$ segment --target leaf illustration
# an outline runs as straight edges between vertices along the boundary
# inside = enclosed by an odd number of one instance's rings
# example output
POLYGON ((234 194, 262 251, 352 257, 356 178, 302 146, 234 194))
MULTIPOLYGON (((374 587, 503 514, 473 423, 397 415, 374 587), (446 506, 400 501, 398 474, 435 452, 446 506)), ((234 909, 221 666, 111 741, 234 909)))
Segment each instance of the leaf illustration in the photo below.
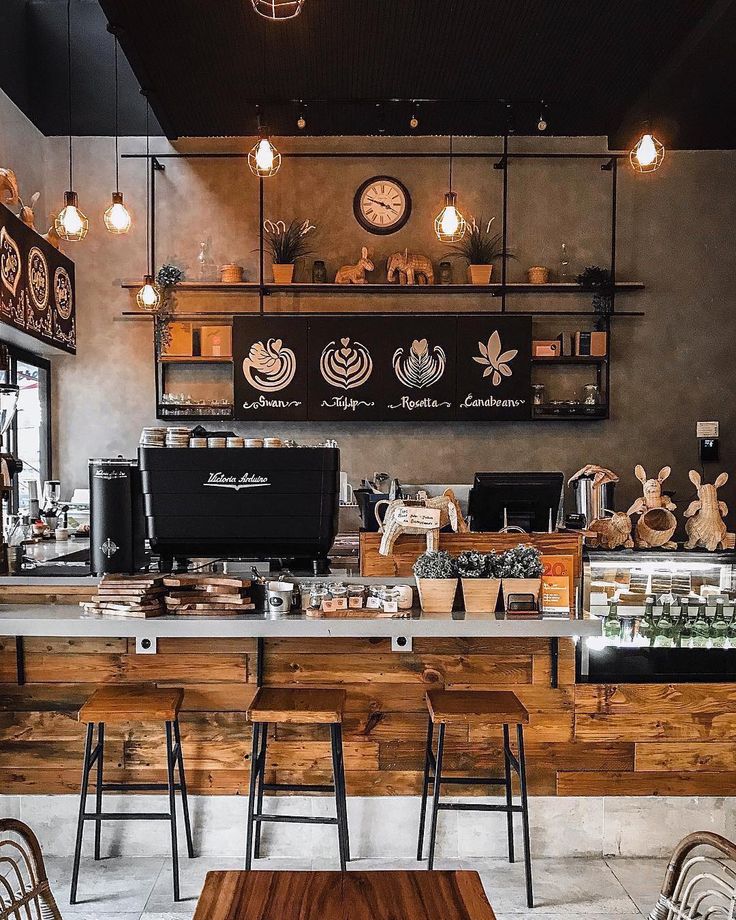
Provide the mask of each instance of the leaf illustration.
POLYGON ((493 332, 488 341, 488 345, 487 354, 489 359, 492 364, 497 364, 501 351, 501 345, 500 336, 497 330, 493 332))
POLYGON ((494 386, 498 386, 501 382, 502 379, 500 374, 496 371, 494 369, 492 378, 492 382, 494 386))
POLYGON ((484 343, 479 341, 478 344, 479 350, 481 354, 487 357, 488 353, 487 347, 486 347, 484 343))
POLYGON ((483 378, 487 377, 492 373, 494 372, 492 367, 488 366, 484 371, 482 377, 483 375, 483 378))
POLYGON ((507 351, 500 355, 497 361, 498 364, 502 364, 510 361, 518 354, 518 350, 514 349, 507 351))
POLYGON ((474 355, 473 360, 474 361, 485 366, 489 363, 487 359, 487 358, 475 356, 474 355))

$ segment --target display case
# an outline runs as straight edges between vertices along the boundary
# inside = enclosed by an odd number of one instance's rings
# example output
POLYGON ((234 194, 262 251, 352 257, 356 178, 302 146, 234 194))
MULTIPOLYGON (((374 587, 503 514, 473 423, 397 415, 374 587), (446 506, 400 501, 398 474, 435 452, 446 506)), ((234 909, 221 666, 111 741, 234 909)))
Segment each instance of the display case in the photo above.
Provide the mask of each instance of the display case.
POLYGON ((578 647, 578 681, 594 683, 730 681, 736 679, 736 576, 734 571, 736 552, 632 550, 607 551, 591 549, 584 557, 584 607, 603 621, 603 636, 585 639, 578 647))

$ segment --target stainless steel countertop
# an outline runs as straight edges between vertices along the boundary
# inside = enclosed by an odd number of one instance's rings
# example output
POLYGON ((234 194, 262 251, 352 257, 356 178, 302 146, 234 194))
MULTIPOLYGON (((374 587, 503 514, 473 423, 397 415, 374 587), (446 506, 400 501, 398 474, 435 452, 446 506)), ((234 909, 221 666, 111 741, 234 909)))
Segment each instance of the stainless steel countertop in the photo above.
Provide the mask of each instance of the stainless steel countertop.
POLYGON ((545 638, 602 635, 602 621, 598 619, 565 619, 517 620, 497 619, 495 615, 457 612, 450 614, 413 611, 411 618, 311 618, 301 614, 273 618, 264 614, 249 614, 220 617, 175 616, 167 615, 150 619, 86 615, 78 605, 0 605, 0 636, 66 637, 202 638, 227 637, 295 637, 434 637, 545 638))

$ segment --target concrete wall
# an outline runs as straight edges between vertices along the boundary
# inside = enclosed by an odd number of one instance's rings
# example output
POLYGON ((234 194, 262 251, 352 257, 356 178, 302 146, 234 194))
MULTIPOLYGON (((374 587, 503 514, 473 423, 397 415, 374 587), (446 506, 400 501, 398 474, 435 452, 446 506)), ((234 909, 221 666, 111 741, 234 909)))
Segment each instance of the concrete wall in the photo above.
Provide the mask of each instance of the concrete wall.
MULTIPOLYGON (((588 461, 609 465, 623 475, 618 497, 622 506, 639 493, 631 470, 640 461, 650 472, 670 463, 677 502, 684 506, 692 491, 686 471, 697 464, 695 424, 698 419, 719 419, 722 427, 722 468, 731 469, 736 455, 736 429, 732 399, 734 277, 736 266, 731 228, 736 205, 735 152, 669 153, 657 175, 643 177, 621 168, 618 238, 619 277, 645 281, 646 291, 618 299, 618 306, 646 310, 646 318, 617 320, 614 331, 611 420, 585 423, 368 423, 264 425, 261 430, 306 441, 337 437, 351 479, 382 468, 406 481, 465 481, 478 469, 562 468, 568 475, 588 461)), ((93 227, 85 243, 67 246, 78 270, 78 357, 55 361, 55 470, 66 490, 85 484, 88 456, 133 455, 141 426, 155 424, 154 381, 150 322, 120 316, 132 303, 119 280, 139 278, 145 267, 144 167, 142 161, 122 161, 121 186, 136 215, 135 231, 128 237, 112 238, 100 223, 112 186, 112 143, 110 138, 81 138, 76 145, 77 187, 93 227)), ((439 259, 444 249, 433 237, 432 222, 447 182, 445 160, 286 160, 279 175, 267 183, 266 215, 274 218, 309 217, 318 227, 313 258, 324 258, 329 272, 355 257, 366 240, 373 248, 378 268, 372 280, 380 279, 387 254, 406 245, 439 259), (414 209, 408 225, 393 237, 367 239, 352 216, 352 195, 362 179, 379 172, 399 176, 413 193, 414 209)), ((511 197, 510 245, 519 259, 511 264, 511 277, 521 278, 529 264, 556 264, 561 241, 568 242, 574 272, 593 262, 607 265, 609 176, 595 163, 533 160, 513 163, 509 177, 511 197)), ((254 279, 256 266, 257 185, 242 160, 169 161, 157 187, 157 263, 174 260, 194 274, 199 240, 209 239, 216 262, 241 261, 254 279)), ((457 161, 454 183, 466 214, 500 215, 501 174, 483 160, 457 161)), ((281 149, 446 150, 446 139, 312 139, 285 140, 281 149)), ((64 139, 46 140, 46 199, 59 200, 67 183, 64 139)), ((601 139, 558 140, 531 138, 515 140, 513 149, 603 150, 601 139)), ((249 139, 177 143, 177 150, 246 149, 249 139)), ((509 308, 569 308, 570 298, 517 297, 509 308)), ((588 378, 582 371, 574 383, 563 369, 545 370, 549 391, 564 395, 563 380, 579 388, 588 378)), ((498 149, 492 140, 458 140, 457 150, 498 149)), ((367 309, 391 310, 391 299, 371 296, 367 309)), ((541 334, 556 334, 564 326, 557 320, 536 327, 541 334)), ((332 296, 334 308, 357 308, 358 300, 332 296)), ((122 152, 141 151, 142 139, 124 139, 122 152)), ((309 298, 293 298, 293 306, 310 309, 309 298)), ((153 152, 168 150, 166 140, 154 139, 153 152)), ((726 499, 736 497, 736 479, 724 490, 726 499)), ((185 306, 195 309, 203 303, 188 295, 185 306)))

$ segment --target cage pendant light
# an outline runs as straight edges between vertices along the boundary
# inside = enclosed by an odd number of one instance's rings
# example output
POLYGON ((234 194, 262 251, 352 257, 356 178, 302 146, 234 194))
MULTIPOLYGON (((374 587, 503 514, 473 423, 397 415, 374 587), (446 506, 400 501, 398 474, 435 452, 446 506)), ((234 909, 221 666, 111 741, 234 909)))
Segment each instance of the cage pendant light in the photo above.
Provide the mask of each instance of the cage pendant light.
POLYGON ((114 106, 115 118, 114 134, 115 138, 114 148, 115 162, 115 190, 112 194, 112 202, 103 215, 104 224, 109 232, 116 235, 126 234, 130 230, 132 222, 131 214, 124 203, 123 195, 119 190, 119 98, 118 75, 118 39, 115 35, 114 44, 114 64, 115 102, 114 106))
POLYGON ((67 0, 67 88, 69 151, 69 187, 64 196, 64 206, 57 215, 54 221, 55 230, 60 239, 70 242, 82 241, 86 236, 89 229, 89 222, 87 218, 78 206, 78 195, 73 189, 73 152, 72 129, 72 62, 71 39, 71 0, 67 0))
POLYGON ((629 154, 630 164, 635 171, 642 173, 653 172, 659 168, 665 156, 665 147, 651 132, 648 123, 644 133, 629 154))
POLYGON ((466 220, 457 208, 457 194, 452 190, 453 146, 453 138, 451 134, 449 150, 449 189, 445 196, 445 205, 435 219, 434 226, 437 237, 441 242, 454 242, 462 239, 466 230, 466 220))
POLYGON ((146 157, 145 161, 146 171, 146 237, 147 271, 144 277, 144 282, 136 296, 137 305, 143 310, 152 313, 158 312, 162 304, 160 289, 154 282, 152 271, 151 243, 150 238, 150 172, 151 168, 150 151, 150 130, 149 126, 150 110, 150 105, 146 96, 146 157))
POLYGON ((292 19, 299 15, 305 0, 251 0, 253 8, 260 16, 273 21, 278 21, 292 19))
POLYGON ((261 124, 260 112, 258 118, 259 139, 248 155, 248 164, 251 171, 256 177, 267 178, 276 174, 281 166, 281 155, 271 141, 267 127, 261 124))

